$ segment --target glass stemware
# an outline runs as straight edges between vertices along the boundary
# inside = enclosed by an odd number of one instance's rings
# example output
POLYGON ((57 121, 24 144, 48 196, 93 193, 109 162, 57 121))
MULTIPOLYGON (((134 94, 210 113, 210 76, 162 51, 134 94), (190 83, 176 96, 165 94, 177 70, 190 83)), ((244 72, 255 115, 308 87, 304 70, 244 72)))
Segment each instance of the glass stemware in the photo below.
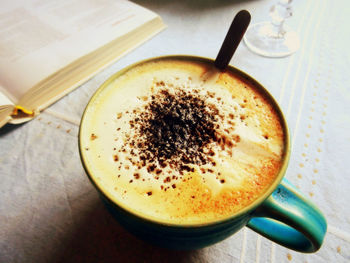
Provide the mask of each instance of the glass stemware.
POLYGON ((290 55, 296 51, 297 51, 300 45, 300 41, 297 33, 289 27, 285 25, 285 20, 292 16, 292 9, 291 4, 292 0, 280 0, 270 8, 270 13, 271 21, 267 21, 255 24, 249 27, 244 36, 244 41, 248 48, 252 51, 263 56, 270 57, 282 57, 290 55))

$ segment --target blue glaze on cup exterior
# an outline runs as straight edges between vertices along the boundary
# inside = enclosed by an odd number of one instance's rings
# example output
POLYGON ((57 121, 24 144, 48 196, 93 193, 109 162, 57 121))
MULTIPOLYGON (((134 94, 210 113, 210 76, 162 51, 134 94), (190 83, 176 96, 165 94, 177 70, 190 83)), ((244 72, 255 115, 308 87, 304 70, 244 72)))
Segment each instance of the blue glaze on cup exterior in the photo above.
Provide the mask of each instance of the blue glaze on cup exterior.
MULTIPOLYGON (((79 132, 79 151, 83 166, 90 180, 99 193, 102 200, 110 212, 122 226, 138 237, 153 244, 171 249, 188 250, 202 248, 220 242, 246 226, 277 243, 294 250, 307 253, 315 252, 319 249, 323 241, 327 228, 326 220, 318 208, 303 196, 283 177, 287 168, 290 154, 290 147, 289 134, 286 121, 277 103, 265 88, 255 80, 245 73, 229 65, 228 70, 238 74, 255 85, 264 95, 275 109, 281 120, 285 136, 283 162, 282 166, 278 175, 267 191, 251 204, 229 218, 208 223, 196 224, 168 224, 155 221, 134 213, 113 202, 109 194, 98 187, 88 169, 85 165, 81 142, 81 128, 79 132)), ((191 60, 213 64, 214 60, 201 57, 177 55, 153 58, 136 63, 120 71, 112 76, 102 85, 91 99, 86 108, 88 108, 90 103, 99 92, 116 78, 122 75, 130 69, 142 63, 164 59, 176 59, 191 60)), ((84 125, 85 109, 80 126, 84 125)))

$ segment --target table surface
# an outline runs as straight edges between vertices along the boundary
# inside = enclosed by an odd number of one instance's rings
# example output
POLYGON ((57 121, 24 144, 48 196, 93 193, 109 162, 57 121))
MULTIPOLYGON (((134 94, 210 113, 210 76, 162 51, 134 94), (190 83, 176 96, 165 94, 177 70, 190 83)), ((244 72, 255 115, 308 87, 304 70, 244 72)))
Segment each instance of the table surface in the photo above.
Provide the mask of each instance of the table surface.
POLYGON ((280 104, 289 124, 293 149, 286 177, 322 210, 328 220, 328 231, 321 249, 313 254, 304 254, 292 251, 275 244, 245 227, 228 239, 208 248, 187 252, 171 251, 152 246, 135 238, 118 225, 101 204, 96 192, 86 177, 79 158, 77 140, 79 122, 85 106, 96 89, 113 73, 134 62, 150 57, 169 54, 191 54, 215 58, 235 13, 245 8, 252 13, 252 23, 267 20, 269 7, 277 1, 258 0, 241 1, 196 1, 137 0, 135 2, 151 9, 160 14, 168 28, 114 64, 50 107, 33 120, 23 125, 8 125, 0 130, 0 262, 224 262, 350 262, 350 194, 349 187, 350 173, 348 168, 350 151, 350 100, 349 78, 350 58, 349 1, 313 0, 306 1, 298 0, 293 1, 294 15, 288 21, 289 25, 296 29, 301 39, 301 49, 292 56, 276 59, 262 57, 249 51, 243 43, 239 46, 231 64, 253 76, 267 88, 280 104))

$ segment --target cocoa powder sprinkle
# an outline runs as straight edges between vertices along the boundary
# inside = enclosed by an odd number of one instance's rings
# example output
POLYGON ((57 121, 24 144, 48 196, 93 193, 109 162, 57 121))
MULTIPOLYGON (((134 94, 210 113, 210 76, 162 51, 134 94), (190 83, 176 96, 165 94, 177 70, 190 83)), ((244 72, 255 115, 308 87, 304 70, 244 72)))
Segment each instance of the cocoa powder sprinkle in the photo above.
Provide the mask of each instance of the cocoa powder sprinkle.
MULTIPOLYGON (((182 87, 176 87, 172 89, 168 89, 163 81, 155 82, 158 90, 152 96, 141 98, 145 103, 135 109, 116 114, 119 120, 125 114, 130 114, 132 120, 123 122, 130 125, 131 132, 121 132, 124 136, 124 143, 116 152, 129 154, 134 158, 128 158, 127 165, 120 162, 119 169, 123 166, 127 170, 131 169, 129 164, 139 170, 145 168, 148 173, 153 173, 153 178, 169 185, 160 187, 165 191, 170 188, 176 188, 175 183, 170 181, 179 179, 185 181, 182 176, 186 173, 195 173, 195 167, 200 167, 208 164, 216 166, 213 156, 217 155, 216 150, 218 146, 223 150, 228 151, 240 141, 239 136, 232 134, 234 129, 232 120, 236 118, 243 120, 247 116, 230 113, 226 116, 220 112, 215 104, 211 103, 208 97, 216 97, 215 93, 209 92, 205 95, 189 91, 182 87), (233 126, 229 129, 224 126, 223 121, 233 126), (177 171, 178 177, 173 174, 173 170, 177 171)), ((202 174, 215 172, 211 169, 196 168, 202 174)), ((142 178, 136 169, 133 175, 133 179, 142 178)), ((114 161, 119 162, 120 158, 114 153, 113 157, 114 161)), ((113 150, 117 150, 115 146, 113 150)))
POLYGON ((203 151, 209 144, 217 139, 215 126, 217 109, 215 105, 208 106, 203 99, 199 95, 188 93, 182 90, 178 91, 174 94, 163 88, 160 92, 152 96, 147 108, 149 109, 136 115, 134 121, 139 125, 134 127, 140 135, 136 144, 140 153, 140 159, 144 161, 147 166, 148 172, 152 172, 161 173, 156 167, 159 166, 163 168, 169 165, 180 171, 195 171, 185 164, 193 164, 202 165, 210 162, 207 154, 203 151))
POLYGON ((92 141, 96 139, 97 139, 97 135, 93 133, 92 133, 90 137, 90 138, 92 141))

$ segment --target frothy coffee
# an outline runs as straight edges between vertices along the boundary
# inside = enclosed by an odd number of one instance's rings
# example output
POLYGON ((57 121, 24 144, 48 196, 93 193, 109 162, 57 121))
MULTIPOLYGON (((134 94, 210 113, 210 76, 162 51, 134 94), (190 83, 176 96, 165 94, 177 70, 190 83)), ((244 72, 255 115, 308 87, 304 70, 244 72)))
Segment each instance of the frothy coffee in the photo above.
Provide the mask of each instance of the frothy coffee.
POLYGON ((237 73, 217 71, 211 64, 194 60, 188 60, 173 58, 164 58, 142 63, 130 69, 110 82, 94 96, 84 115, 81 131, 81 141, 82 155, 86 167, 95 183, 115 202, 128 210, 148 218, 164 222, 179 223, 203 223, 225 218, 237 212, 251 203, 264 193, 274 180, 280 168, 284 150, 284 136, 280 118, 265 96, 250 82, 237 73))

